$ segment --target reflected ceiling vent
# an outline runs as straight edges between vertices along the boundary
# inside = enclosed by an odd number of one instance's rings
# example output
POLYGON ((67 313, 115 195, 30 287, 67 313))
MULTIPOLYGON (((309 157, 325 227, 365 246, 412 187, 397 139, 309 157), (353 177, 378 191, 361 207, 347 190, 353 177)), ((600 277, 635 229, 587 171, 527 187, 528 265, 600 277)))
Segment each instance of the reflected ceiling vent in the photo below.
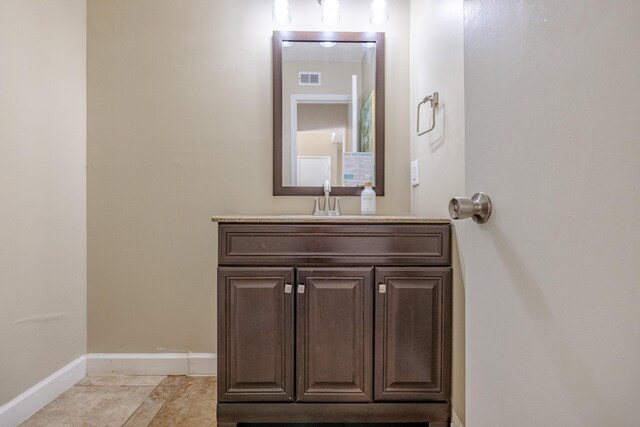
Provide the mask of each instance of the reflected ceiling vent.
POLYGON ((321 86, 321 72, 316 72, 302 71, 298 73, 298 82, 299 86, 321 86))

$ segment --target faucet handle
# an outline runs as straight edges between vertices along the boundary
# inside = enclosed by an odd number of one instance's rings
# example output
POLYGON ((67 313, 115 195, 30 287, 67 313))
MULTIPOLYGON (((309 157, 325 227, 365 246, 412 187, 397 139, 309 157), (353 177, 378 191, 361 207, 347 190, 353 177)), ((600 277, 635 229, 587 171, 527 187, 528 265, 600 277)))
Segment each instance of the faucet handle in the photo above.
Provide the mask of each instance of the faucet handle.
POLYGON ((336 197, 334 203, 334 213, 337 217, 337 215, 341 215, 340 204, 340 202, 341 198, 336 197))
POLYGON ((313 215, 319 215, 320 213, 320 208, 319 203, 320 205, 319 199, 317 196, 315 199, 314 197, 314 202, 313 215))

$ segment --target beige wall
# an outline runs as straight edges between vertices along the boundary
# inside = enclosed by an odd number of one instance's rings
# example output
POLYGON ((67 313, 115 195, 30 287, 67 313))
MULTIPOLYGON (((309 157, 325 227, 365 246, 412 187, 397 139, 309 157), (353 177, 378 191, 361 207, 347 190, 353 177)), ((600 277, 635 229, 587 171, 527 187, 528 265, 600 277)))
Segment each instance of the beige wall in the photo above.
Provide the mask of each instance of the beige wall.
MULTIPOLYGON (((214 352, 216 348, 216 226, 208 221, 213 214, 308 213, 313 205, 311 198, 272 197, 271 33, 275 28, 271 20, 272 2, 261 0, 226 1, 114 0, 89 0, 88 5, 88 275, 88 348, 90 352, 158 352, 179 351, 214 352)), ((378 29, 387 32, 387 142, 386 173, 387 195, 377 202, 381 214, 406 214, 410 211, 408 186, 409 129, 408 87, 408 1, 390 1, 390 22, 378 29)), ((320 7, 313 1, 295 0, 291 2, 293 21, 280 29, 323 29, 319 19, 320 7)), ((342 20, 336 30, 375 30, 368 20, 369 0, 344 2, 342 20)), ((357 198, 345 200, 345 212, 356 213, 360 207, 357 198)))
POLYGON ((469 222, 460 245, 465 256, 467 320, 467 425, 472 426, 637 426, 640 419, 640 291, 640 222, 640 119, 640 2, 633 0, 610 2, 587 0, 506 2, 501 0, 466 0, 465 7, 466 193, 484 191, 491 196, 496 210, 492 220, 481 226, 469 222))
MULTIPOLYGON (((332 134, 329 132, 300 132, 298 138, 299 156, 331 156, 333 151, 332 134)), ((332 159, 332 165, 334 160, 332 159)))
MULTIPOLYGON (((453 196, 465 196, 465 140, 464 136, 465 126, 463 36, 463 0, 411 0, 411 91, 410 102, 412 110, 411 119, 411 160, 420 159, 420 185, 411 190, 412 214, 448 218, 448 202, 453 196), (416 125, 415 108, 424 96, 439 91, 440 103, 437 113, 435 130, 418 138, 415 132, 416 125)), ((453 373, 452 407, 461 421, 465 422, 465 310, 464 261, 458 249, 458 240, 463 238, 465 222, 455 222, 454 227, 453 258, 453 373)), ((429 125, 431 118, 431 109, 423 107, 421 124, 424 129, 429 125)))
POLYGON ((0 406, 86 352, 86 237, 85 120, 86 92, 85 87, 86 5, 84 0, 5 0, 0 3, 0 289, 0 406))
MULTIPOLYGON (((298 132, 323 130, 334 131, 340 130, 344 132, 347 126, 348 104, 308 104, 302 103, 298 105, 297 124, 298 132)), ((342 141, 342 135, 335 136, 342 141)))

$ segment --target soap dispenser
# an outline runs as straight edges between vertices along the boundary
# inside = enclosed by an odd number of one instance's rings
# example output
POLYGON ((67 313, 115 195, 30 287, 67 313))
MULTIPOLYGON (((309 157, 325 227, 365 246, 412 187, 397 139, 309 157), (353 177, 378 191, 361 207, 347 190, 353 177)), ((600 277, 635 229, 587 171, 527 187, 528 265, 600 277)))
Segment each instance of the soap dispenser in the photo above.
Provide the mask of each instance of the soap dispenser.
POLYGON ((364 189, 361 194, 361 215, 376 215, 376 194, 373 188, 372 182, 365 182, 364 189))

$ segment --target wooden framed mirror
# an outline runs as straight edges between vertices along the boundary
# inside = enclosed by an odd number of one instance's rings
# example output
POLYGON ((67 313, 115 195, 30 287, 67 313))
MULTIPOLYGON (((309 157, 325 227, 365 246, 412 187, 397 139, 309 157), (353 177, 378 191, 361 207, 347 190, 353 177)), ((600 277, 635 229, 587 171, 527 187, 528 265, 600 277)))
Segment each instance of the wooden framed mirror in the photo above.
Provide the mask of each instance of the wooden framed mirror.
POLYGON ((384 196, 385 113, 384 108, 384 33, 340 32, 273 32, 273 194, 279 196, 323 195, 322 185, 327 180, 331 181, 332 196, 359 196, 365 181, 371 181, 378 196, 384 196))

